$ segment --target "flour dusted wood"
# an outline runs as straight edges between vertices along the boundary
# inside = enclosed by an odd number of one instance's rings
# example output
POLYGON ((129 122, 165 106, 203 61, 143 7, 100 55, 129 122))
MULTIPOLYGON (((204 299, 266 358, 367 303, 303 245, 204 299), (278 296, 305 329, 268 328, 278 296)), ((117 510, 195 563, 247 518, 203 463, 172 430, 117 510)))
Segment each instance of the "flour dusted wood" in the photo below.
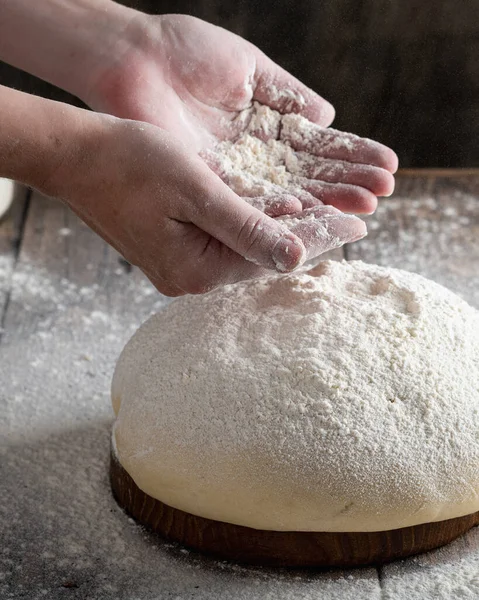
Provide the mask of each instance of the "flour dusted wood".
POLYGON ((415 274, 360 263, 323 262, 313 271, 236 284, 203 296, 178 299, 140 328, 121 354, 111 388, 117 417, 114 433, 119 460, 142 490, 172 506, 205 517, 261 529, 321 531, 362 531, 385 530, 456 517, 479 510, 479 313, 446 289, 415 274))

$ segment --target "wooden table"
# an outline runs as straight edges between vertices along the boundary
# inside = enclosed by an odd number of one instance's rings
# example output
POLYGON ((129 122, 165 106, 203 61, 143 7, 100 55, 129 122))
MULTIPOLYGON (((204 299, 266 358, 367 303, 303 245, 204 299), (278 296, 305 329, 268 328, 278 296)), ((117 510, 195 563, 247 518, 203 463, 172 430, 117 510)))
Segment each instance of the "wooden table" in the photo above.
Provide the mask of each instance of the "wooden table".
MULTIPOLYGON (((369 600, 479 598, 479 532, 477 528, 445 549, 381 568, 321 573, 267 571, 220 563, 155 540, 120 512, 110 495, 107 476, 110 431, 112 416, 109 401, 109 384, 115 361, 125 341, 144 319, 168 301, 155 292, 138 271, 130 267, 62 205, 19 188, 13 209, 0 225, 0 365, 0 597, 37 599, 214 600, 266 599, 369 600)), ((369 237, 332 254, 335 258, 358 259, 416 271, 446 285, 479 308, 479 172, 406 172, 400 175, 395 196, 382 202, 377 214, 369 219, 369 237)))

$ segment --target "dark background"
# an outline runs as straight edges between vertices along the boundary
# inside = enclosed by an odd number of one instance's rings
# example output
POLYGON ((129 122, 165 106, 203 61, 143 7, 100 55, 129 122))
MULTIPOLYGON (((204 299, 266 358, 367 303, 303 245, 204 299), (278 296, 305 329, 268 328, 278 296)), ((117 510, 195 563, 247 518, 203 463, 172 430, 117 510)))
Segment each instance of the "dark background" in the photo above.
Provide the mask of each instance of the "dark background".
MULTIPOLYGON (((123 3, 153 13, 177 12, 191 14, 223 26, 245 37, 260 47, 275 60, 333 103, 337 111, 335 127, 377 139, 398 151, 402 167, 479 167, 479 0, 279 0, 275 2, 244 0, 124 0, 123 3)), ((0 63, 0 83, 58 99, 77 102, 66 94, 25 74, 0 63)))

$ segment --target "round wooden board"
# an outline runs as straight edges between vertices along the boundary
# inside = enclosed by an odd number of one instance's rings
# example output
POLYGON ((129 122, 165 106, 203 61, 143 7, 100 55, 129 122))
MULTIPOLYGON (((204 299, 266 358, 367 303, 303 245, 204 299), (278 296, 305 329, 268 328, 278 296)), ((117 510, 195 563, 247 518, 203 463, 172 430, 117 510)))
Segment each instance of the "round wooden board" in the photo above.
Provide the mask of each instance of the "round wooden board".
POLYGON ((294 532, 258 530, 199 517, 171 507, 143 493, 111 452, 110 478, 113 494, 120 507, 141 524, 168 540, 180 543, 186 547, 235 562, 265 566, 306 568, 343 567, 352 567, 383 563, 423 552, 447 544, 479 523, 479 512, 458 518, 387 531, 371 532, 294 532))

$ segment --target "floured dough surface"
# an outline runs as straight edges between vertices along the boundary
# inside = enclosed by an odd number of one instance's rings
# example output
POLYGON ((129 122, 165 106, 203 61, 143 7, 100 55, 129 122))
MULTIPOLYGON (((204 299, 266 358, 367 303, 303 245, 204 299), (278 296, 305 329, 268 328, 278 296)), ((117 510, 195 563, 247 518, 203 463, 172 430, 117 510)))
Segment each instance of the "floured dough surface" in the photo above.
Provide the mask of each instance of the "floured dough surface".
POLYGON ((465 515, 479 510, 479 312, 446 289, 415 274, 356 262, 323 262, 312 271, 235 284, 202 296, 180 298, 146 322, 130 340, 119 359, 111 388, 116 416, 114 439, 119 460, 142 490, 167 504, 204 517, 261 529, 307 531, 368 531, 392 529, 465 515))

